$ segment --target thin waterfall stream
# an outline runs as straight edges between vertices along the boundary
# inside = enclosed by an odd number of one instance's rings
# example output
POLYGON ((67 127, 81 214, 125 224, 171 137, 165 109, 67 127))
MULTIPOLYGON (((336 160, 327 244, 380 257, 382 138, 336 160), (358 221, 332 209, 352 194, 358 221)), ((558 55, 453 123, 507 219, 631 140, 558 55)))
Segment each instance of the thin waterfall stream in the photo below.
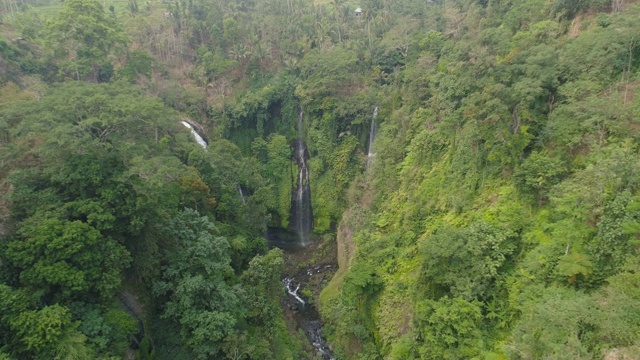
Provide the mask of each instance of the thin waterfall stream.
POLYGON ((371 165, 375 156, 375 153, 373 148, 373 144, 376 138, 377 126, 376 119, 378 115, 378 107, 375 107, 372 117, 370 128, 367 155, 367 167, 368 169, 371 165))
POLYGON ((238 192, 241 198, 243 206, 244 205, 246 205, 246 199, 243 193, 241 185, 238 184, 237 187, 238 192))
MULTIPOLYGON (((181 123, 186 127, 190 129, 192 135, 198 144, 204 148, 205 149, 207 149, 208 144, 200 134, 194 129, 193 125, 186 121, 182 120, 181 123)), ((242 204, 246 206, 246 199, 243 193, 243 192, 242 188, 240 184, 237 184, 237 189, 241 199, 242 203, 242 204)))

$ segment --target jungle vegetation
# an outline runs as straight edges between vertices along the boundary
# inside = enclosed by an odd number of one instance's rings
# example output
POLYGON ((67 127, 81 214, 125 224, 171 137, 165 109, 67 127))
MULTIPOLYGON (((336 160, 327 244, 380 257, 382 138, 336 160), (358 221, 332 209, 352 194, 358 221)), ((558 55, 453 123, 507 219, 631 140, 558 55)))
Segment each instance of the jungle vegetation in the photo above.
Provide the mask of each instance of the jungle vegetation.
POLYGON ((293 176, 290 142, 297 137, 296 120, 304 116, 303 138, 308 145, 315 233, 335 238, 341 268, 319 298, 325 336, 340 359, 640 359, 640 3, 633 0, 174 0, 154 1, 132 0, 3 0, 0 20, 0 359, 124 359, 295 359, 306 357, 300 337, 287 327, 280 304, 283 255, 280 249, 268 249, 263 236, 268 227, 288 227, 293 176), (375 156, 367 160, 369 131, 375 107, 379 109, 375 156), (206 150, 197 145, 180 120, 196 123, 209 144, 206 150))

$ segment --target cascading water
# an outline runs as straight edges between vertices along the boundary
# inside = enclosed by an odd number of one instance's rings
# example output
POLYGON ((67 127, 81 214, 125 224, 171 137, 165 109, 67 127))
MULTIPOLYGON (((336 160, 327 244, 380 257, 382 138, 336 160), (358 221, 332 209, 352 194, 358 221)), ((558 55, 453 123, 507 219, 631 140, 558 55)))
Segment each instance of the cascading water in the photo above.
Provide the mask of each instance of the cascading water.
POLYGON ((237 188, 237 189, 241 198, 243 205, 246 205, 246 200, 242 190, 242 188, 238 183, 237 188))
MULTIPOLYGON (((287 301, 289 309, 293 311, 292 315, 299 327, 303 329, 307 338, 316 351, 316 355, 320 357, 324 360, 335 360, 329 346, 322 335, 322 331, 323 325, 319 315, 313 305, 306 302, 299 293, 301 285, 292 277, 286 277, 283 281, 286 291, 291 298, 287 301)), ((322 272, 330 269, 333 265, 328 265, 323 267, 319 266, 303 270, 298 274, 308 282, 312 276, 322 276, 322 272)))
POLYGON ((370 167, 374 157, 375 157, 375 153, 373 150, 373 143, 375 139, 376 135, 377 129, 376 119, 378 115, 378 107, 375 107, 372 118, 370 128, 367 159, 367 168, 369 168, 370 167))
POLYGON ((295 298, 303 306, 307 303, 299 296, 298 292, 300 288, 300 284, 296 284, 295 289, 294 286, 293 279, 291 278, 285 278, 283 281, 285 288, 288 294, 295 298))
POLYGON ((293 156, 298 169, 297 180, 295 186, 292 191, 292 200, 290 218, 289 229, 297 234, 300 245, 304 246, 308 244, 313 221, 311 202, 311 194, 309 178, 309 170, 308 166, 309 154, 305 143, 303 139, 303 112, 300 111, 297 127, 298 133, 298 139, 293 140, 292 145, 294 149, 293 156))
POLYGON ((180 122, 186 127, 189 128, 194 138, 199 145, 206 149, 208 144, 207 143, 195 130, 193 126, 188 122, 184 120, 180 122))

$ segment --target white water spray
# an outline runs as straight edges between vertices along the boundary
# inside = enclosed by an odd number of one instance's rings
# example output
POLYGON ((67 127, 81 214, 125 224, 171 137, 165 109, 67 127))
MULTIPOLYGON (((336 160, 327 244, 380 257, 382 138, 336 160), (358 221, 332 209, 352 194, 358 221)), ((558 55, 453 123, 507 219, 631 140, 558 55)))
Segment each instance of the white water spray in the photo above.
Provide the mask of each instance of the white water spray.
POLYGON ((181 122, 185 127, 189 128, 193 136, 199 145, 206 149, 207 147, 207 143, 195 130, 191 124, 185 121, 181 121, 181 122))
POLYGON ((287 293, 294 297, 295 299, 303 305, 307 303, 299 296, 298 292, 300 288, 300 284, 296 284, 295 290, 293 287, 294 285, 292 278, 286 278, 283 280, 287 293))

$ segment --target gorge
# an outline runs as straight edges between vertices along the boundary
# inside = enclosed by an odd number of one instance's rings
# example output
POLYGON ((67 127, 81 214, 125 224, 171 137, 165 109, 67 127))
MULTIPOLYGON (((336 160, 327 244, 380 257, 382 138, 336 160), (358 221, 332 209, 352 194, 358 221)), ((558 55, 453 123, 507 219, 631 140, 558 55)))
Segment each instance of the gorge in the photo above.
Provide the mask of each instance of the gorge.
POLYGON ((640 41, 639 0, 457 0, 435 1, 407 0, 191 0, 187 1, 5 0, 0 11, 0 359, 137 360, 279 359, 398 360, 487 359, 627 360, 640 358, 640 41))

